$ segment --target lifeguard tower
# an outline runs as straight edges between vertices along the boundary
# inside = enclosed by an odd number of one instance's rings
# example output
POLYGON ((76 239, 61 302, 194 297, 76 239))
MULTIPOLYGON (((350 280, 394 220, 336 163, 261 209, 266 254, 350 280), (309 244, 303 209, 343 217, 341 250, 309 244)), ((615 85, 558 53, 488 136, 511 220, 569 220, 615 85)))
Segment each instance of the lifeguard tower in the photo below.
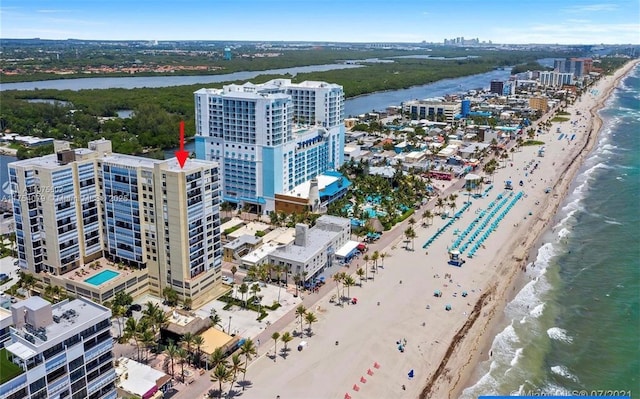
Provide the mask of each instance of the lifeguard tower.
POLYGON ((448 264, 459 267, 461 267, 466 261, 461 258, 461 253, 457 250, 450 250, 449 253, 449 259, 448 264))

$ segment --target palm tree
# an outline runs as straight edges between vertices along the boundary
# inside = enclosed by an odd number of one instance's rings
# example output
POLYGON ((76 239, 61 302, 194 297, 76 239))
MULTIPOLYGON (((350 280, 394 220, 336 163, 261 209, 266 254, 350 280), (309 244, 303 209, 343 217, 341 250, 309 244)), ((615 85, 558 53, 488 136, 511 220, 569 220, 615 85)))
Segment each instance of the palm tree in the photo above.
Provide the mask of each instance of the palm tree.
POLYGON ((363 260, 365 263, 364 267, 365 271, 365 279, 368 280, 368 263, 369 259, 370 259, 368 254, 366 254, 363 256, 363 260))
POLYGON ((274 362, 276 361, 277 357, 277 342, 280 337, 280 335, 278 332, 274 332, 271 336, 271 337, 274 341, 274 362))
POLYGON ((232 376, 232 372, 223 364, 219 364, 214 370, 211 376, 211 382, 219 382, 219 398, 222 398, 222 384, 227 382, 231 380, 232 376))
POLYGON ((247 284, 246 283, 242 283, 237 291, 241 293, 241 299, 244 303, 244 307, 246 308, 247 304, 246 305, 246 301, 244 298, 245 294, 249 291, 249 288, 247 284))
POLYGON ((139 332, 139 338, 143 345, 146 350, 146 359, 148 359, 150 349, 154 346, 155 346, 155 337, 152 331, 148 329, 144 329, 144 330, 139 332))
POLYGON ((194 344, 196 348, 196 352, 194 360, 194 364, 199 367, 201 362, 201 357, 202 355, 201 348, 205 341, 203 337, 200 335, 195 335, 193 338, 193 344, 194 344))
MULTIPOLYGON (((343 278, 343 274, 339 272, 337 273, 335 273, 332 277, 333 280, 336 284, 336 286, 338 298, 340 298, 339 285, 343 278)), ((341 304, 341 301, 340 302, 341 304)))
POLYGON ((174 377, 174 360, 178 355, 179 348, 176 346, 172 340, 169 340, 169 342, 165 350, 165 352, 169 358, 171 363, 171 376, 174 377))
POLYGON ((210 316, 209 316, 211 323, 212 326, 217 326, 223 329, 222 323, 222 319, 221 317, 213 307, 210 312, 210 316))
MULTIPOLYGON (((243 381, 246 381, 246 372, 249 361, 253 355, 256 355, 257 351, 256 347, 251 339, 247 339, 240 348, 241 353, 245 358, 245 366, 243 370, 243 381)), ((243 385, 243 392, 245 388, 245 385, 243 385)))
POLYGON ((188 357, 188 354, 186 350, 180 347, 177 352, 177 358, 179 362, 181 365, 181 381, 184 382, 184 364, 188 357))
POLYGON ((238 270, 236 266, 234 265, 233 265, 230 270, 232 274, 233 281, 235 282, 235 275, 238 270))
POLYGON ((296 316, 300 318, 301 334, 302 336, 303 332, 303 328, 302 321, 303 323, 303 318, 306 314, 307 310, 305 306, 301 304, 297 307, 295 312, 296 316))
POLYGON ((363 268, 358 268, 356 272, 356 275, 359 277, 360 281, 360 285, 362 288, 362 283, 365 273, 365 272, 363 268))
POLYGON ((282 274, 286 270, 284 265, 273 265, 272 269, 275 273, 278 281, 278 288, 279 286, 278 293, 278 298, 277 300, 279 304, 280 302, 280 295, 282 286, 280 282, 280 278, 282 274))
POLYGON ((137 350, 138 357, 137 355, 138 360, 140 360, 139 333, 138 335, 139 328, 138 323, 133 317, 129 317, 125 324, 124 335, 125 339, 129 340, 133 337, 137 350))
POLYGON ((380 255, 381 263, 381 265, 384 269, 384 260, 387 256, 388 255, 384 252, 383 251, 380 255))
POLYGON ((280 339, 283 343, 284 347, 284 351, 286 354, 287 350, 287 343, 293 340, 293 337, 290 332, 284 332, 280 338, 280 339))
POLYGON ((445 202, 443 198, 439 197, 436 201, 436 202, 435 206, 440 209, 440 213, 442 213, 442 210, 445 206, 445 202))
POLYGON ((454 201, 450 202, 449 206, 452 210, 452 212, 455 216, 455 211, 457 207, 456 203, 457 202, 454 201))
POLYGON ((371 258, 372 264, 373 262, 372 273, 372 278, 375 279, 375 271, 377 271, 377 262, 380 256, 378 251, 375 251, 372 256, 371 258))
POLYGON ((114 303, 113 305, 112 303, 112 314, 115 319, 116 319, 118 326, 119 331, 119 335, 118 338, 122 338, 122 322, 121 317, 124 316, 125 312, 125 308, 122 306, 114 303))
POLYGON ((305 320, 308 324, 308 331, 309 337, 311 332, 311 324, 317 321, 317 318, 313 312, 307 312, 305 316, 305 320))
MULTIPOLYGON (((416 234, 414 230, 410 227, 404 231, 404 233, 405 237, 409 240, 411 240, 411 250, 414 250, 413 239, 416 238, 416 234)), ((408 250, 408 246, 407 244, 407 248, 408 250)))
POLYGON ((209 361, 211 368, 212 369, 216 368, 219 364, 226 364, 226 359, 225 354, 222 349, 221 347, 217 347, 209 356, 209 361))
POLYGON ((299 286, 302 279, 301 275, 299 273, 295 275, 293 277, 296 289, 296 292, 295 297, 299 296, 298 295, 298 286, 299 286))
POLYGON ((31 290, 35 285, 36 281, 33 275, 21 271, 20 273, 21 287, 25 289, 27 293, 27 297, 31 297, 31 290))
POLYGON ((346 288, 347 286, 347 298, 350 298, 350 287, 355 285, 355 280, 351 275, 347 275, 343 280, 343 284, 346 288))
POLYGON ((229 369, 232 375, 230 391, 230 393, 237 378, 237 374, 244 371, 244 368, 242 366, 242 361, 240 356, 241 355, 237 353, 231 356, 231 363, 229 367, 229 369))
POLYGON ((192 344, 193 346, 195 336, 191 332, 187 332, 182 336, 181 341, 182 345, 186 347, 185 349, 190 356, 192 354, 191 349, 192 344))

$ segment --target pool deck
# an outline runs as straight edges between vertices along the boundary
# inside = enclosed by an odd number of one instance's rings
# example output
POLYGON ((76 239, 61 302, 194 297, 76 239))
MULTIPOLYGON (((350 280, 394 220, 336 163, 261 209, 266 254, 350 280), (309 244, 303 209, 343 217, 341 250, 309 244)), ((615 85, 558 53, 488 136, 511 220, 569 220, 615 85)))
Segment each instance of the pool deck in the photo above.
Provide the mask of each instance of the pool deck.
POLYGON ((111 283, 119 281, 134 272, 125 268, 120 269, 111 262, 103 258, 101 258, 69 272, 61 276, 62 278, 84 283, 93 287, 99 287, 107 283, 111 283), (105 270, 109 270, 118 273, 118 275, 111 278, 100 284, 96 285, 86 282, 86 280, 91 278, 105 270))

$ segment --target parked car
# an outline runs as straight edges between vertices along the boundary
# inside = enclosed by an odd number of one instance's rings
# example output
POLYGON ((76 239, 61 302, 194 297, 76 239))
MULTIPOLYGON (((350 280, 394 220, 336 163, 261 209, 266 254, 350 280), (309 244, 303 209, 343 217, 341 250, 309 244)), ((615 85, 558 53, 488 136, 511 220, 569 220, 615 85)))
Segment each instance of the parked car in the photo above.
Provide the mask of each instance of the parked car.
POLYGON ((228 284, 230 285, 234 283, 234 281, 232 277, 224 276, 222 279, 223 283, 228 284))
POLYGON ((8 280, 9 278, 9 276, 8 275, 4 273, 0 273, 0 281, 8 280))

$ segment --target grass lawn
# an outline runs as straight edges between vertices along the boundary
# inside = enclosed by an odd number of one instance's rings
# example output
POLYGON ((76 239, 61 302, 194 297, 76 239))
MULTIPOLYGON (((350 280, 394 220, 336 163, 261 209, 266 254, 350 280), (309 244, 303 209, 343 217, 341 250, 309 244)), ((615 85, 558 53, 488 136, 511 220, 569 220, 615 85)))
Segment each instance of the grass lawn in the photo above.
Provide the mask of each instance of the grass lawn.
POLYGON ((10 380, 19 375, 23 372, 22 368, 9 361, 7 352, 5 348, 1 348, 0 351, 0 385, 10 380))
POLYGON ((552 119, 551 118, 551 122, 565 122, 570 120, 570 118, 557 116, 552 119))

